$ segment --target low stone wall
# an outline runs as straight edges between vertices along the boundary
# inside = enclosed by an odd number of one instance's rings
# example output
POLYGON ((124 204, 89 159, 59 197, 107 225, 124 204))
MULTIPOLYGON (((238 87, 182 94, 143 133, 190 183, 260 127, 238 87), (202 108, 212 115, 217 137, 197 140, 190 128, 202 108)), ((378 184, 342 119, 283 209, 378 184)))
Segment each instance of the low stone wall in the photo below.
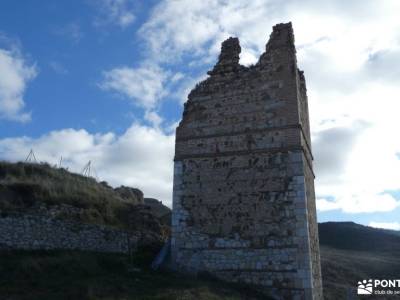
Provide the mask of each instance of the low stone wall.
POLYGON ((9 249, 39 250, 53 250, 57 249, 90 251, 120 253, 130 253, 135 247, 139 238, 131 233, 106 226, 65 221, 46 216, 27 215, 15 216, 0 217, 0 250, 9 249))

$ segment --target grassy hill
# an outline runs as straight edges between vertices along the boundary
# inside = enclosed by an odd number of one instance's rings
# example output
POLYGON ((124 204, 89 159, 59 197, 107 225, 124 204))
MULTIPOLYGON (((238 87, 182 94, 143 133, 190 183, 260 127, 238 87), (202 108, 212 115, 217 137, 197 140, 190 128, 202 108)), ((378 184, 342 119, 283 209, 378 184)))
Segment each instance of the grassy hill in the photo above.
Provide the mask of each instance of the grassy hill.
POLYGON ((65 209, 66 213, 56 214, 60 218, 70 219, 84 223, 90 223, 107 225, 129 230, 136 230, 144 228, 153 228, 159 226, 153 221, 161 221, 158 211, 167 213, 166 208, 161 202, 155 201, 150 205, 145 203, 142 192, 138 189, 121 186, 114 189, 105 182, 98 182, 93 178, 70 172, 62 168, 54 168, 47 164, 18 163, 0 162, 0 211, 1 215, 20 213, 30 213, 37 214, 47 209, 56 208, 65 209))

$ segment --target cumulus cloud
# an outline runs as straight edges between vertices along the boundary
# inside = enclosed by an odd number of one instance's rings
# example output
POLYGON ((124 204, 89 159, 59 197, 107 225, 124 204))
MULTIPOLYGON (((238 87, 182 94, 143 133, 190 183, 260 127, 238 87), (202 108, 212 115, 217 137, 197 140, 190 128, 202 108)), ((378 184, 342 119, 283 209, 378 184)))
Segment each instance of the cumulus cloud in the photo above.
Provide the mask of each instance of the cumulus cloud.
POLYGON ((154 197, 171 206, 173 166, 174 136, 165 134, 158 129, 133 123, 123 134, 118 136, 112 133, 100 133, 92 134, 84 130, 67 129, 51 132, 35 139, 27 137, 0 139, 0 158, 12 161, 24 160, 32 147, 38 160, 47 162, 56 165, 62 155, 63 158, 63 167, 68 167, 71 171, 79 172, 90 159, 100 180, 105 180, 115 186, 122 184, 142 189, 146 197, 154 197))
POLYGON ((139 30, 139 34, 145 41, 155 60, 168 63, 180 61, 183 55, 189 55, 203 63, 210 63, 216 60, 216 55, 220 48, 220 43, 230 36, 239 36, 243 47, 241 57, 241 62, 247 64, 254 63, 256 59, 256 54, 260 53, 266 42, 272 24, 277 20, 274 16, 277 10, 276 6, 281 6, 281 1, 278 5, 277 1, 219 1, 215 0, 195 1, 172 1, 166 0, 160 2, 153 11, 149 19, 139 30))
POLYGON ((156 65, 145 64, 137 68, 121 67, 110 70, 103 73, 104 78, 100 85, 102 89, 116 92, 130 99, 137 105, 146 109, 153 109, 165 93, 163 84, 167 78, 167 75, 164 70, 156 65))
POLYGON ((146 41, 155 58, 162 60, 167 60, 177 58, 185 51, 192 51, 199 54, 207 52, 202 46, 213 38, 219 31, 218 24, 213 18, 218 12, 214 9, 220 6, 214 1, 197 1, 189 3, 184 1, 183 2, 173 1, 163 1, 155 7, 150 18, 142 27, 139 33, 146 41), (208 10, 207 15, 205 10, 208 5, 208 10))
POLYGON ((0 119, 10 120, 14 121, 25 122, 29 121, 31 117, 30 113, 24 111, 25 104, 24 97, 28 82, 35 78, 37 74, 37 70, 36 66, 28 63, 22 55, 19 49, 14 44, 10 47, 6 48, 0 48, 0 119))
POLYGON ((130 0, 92 0, 91 2, 98 12, 98 16, 95 18, 94 25, 99 26, 109 24, 114 24, 120 26, 121 28, 125 28, 133 24, 135 20, 134 7, 135 2, 130 0))
POLYGON ((153 111, 146 111, 144 117, 144 118, 152 124, 154 128, 159 128, 162 122, 163 122, 163 118, 157 113, 153 111))
POLYGON ((385 84, 370 83, 369 86, 338 99, 337 103, 346 102, 345 111, 350 116, 342 117, 343 109, 327 104, 327 110, 331 109, 333 121, 319 124, 317 129, 328 125, 328 129, 324 129, 319 132, 314 132, 316 177, 316 189, 318 198, 317 207, 322 211, 333 209, 340 209, 345 212, 354 213, 360 212, 390 211, 398 207, 400 202, 383 191, 390 190, 395 190, 399 188, 400 176, 398 172, 400 165, 400 161, 396 153, 400 152, 400 141, 392 136, 396 136, 396 128, 400 128, 400 121, 396 116, 396 112, 400 107, 393 96, 400 92, 400 88, 385 84), (368 120, 367 126, 357 128, 354 122, 349 124, 343 121, 354 118, 368 120), (343 134, 333 138, 325 133, 341 132, 343 134), (329 196, 333 197, 332 201, 327 204, 325 200, 329 196))
POLYGON ((380 82, 391 81, 394 83, 398 84, 400 80, 400 45, 396 45, 390 49, 380 50, 370 54, 367 63, 366 63, 363 71, 367 72, 372 77, 376 77, 380 82))
MULTIPOLYGON (((174 58, 178 58, 185 53, 198 56, 206 56, 218 52, 220 42, 230 35, 236 35, 240 37, 244 52, 243 56, 253 57, 247 61, 254 61, 256 57, 263 49, 268 37, 271 26, 280 22, 294 21, 298 45, 309 44, 324 37, 332 37, 332 43, 335 47, 328 50, 329 54, 340 60, 344 66, 343 59, 353 64, 360 60, 354 58, 367 47, 379 48, 386 43, 372 43, 383 28, 390 24, 394 24, 398 27, 395 10, 399 5, 394 1, 387 1, 383 4, 373 1, 354 1, 350 4, 339 0, 319 2, 314 0, 306 1, 293 0, 284 2, 275 0, 236 1, 207 0, 194 2, 187 0, 182 1, 164 0, 155 7, 149 19, 141 28, 139 33, 148 44, 150 50, 162 60, 170 60, 174 58), (367 39, 358 35, 366 26, 369 30, 367 39), (339 38, 342 44, 341 48, 336 42, 339 38), (349 42, 353 42, 352 47, 345 47, 349 42), (347 52, 347 56, 342 55, 347 52)), ((386 32, 380 35, 381 41, 389 36, 386 32)))
POLYGON ((343 175, 348 164, 348 160, 350 153, 357 141, 357 139, 361 134, 369 125, 368 123, 361 121, 356 121, 348 127, 344 126, 338 126, 320 130, 321 131, 315 133, 313 139, 313 147, 315 155, 315 161, 314 165, 316 174, 320 177, 322 182, 331 183, 340 181, 342 175, 343 175))
POLYGON ((399 207, 400 207, 400 201, 398 201, 391 195, 386 193, 382 193, 374 194, 373 191, 364 192, 359 190, 352 190, 351 187, 343 191, 330 193, 334 195, 334 200, 328 200, 324 198, 317 198, 317 206, 318 210, 323 211, 335 210, 339 209, 346 213, 364 213, 387 212, 392 211, 399 207))
POLYGON ((400 223, 398 222, 370 222, 369 225, 371 227, 386 229, 395 230, 400 230, 400 223))
MULTIPOLYGON (((183 56, 194 61, 210 63, 215 61, 222 41, 229 36, 238 36, 242 45, 241 62, 247 65, 255 62, 264 49, 272 26, 277 23, 292 21, 294 25, 300 66, 305 69, 308 80, 312 89, 325 92, 329 88, 330 92, 357 88, 366 70, 361 71, 370 57, 386 54, 389 61, 398 61, 397 51, 387 51, 399 45, 400 38, 398 33, 400 26, 396 12, 400 7, 399 1, 387 0, 381 3, 372 0, 351 2, 335 0, 321 2, 314 0, 303 1, 293 0, 284 2, 275 0, 239 1, 228 1, 208 0, 195 2, 164 0, 155 7, 146 23, 141 26, 139 34, 148 46, 146 50, 152 52, 154 60, 170 64, 180 62, 183 56)), ((368 72, 375 70, 371 63, 368 72)))
POLYGON ((119 67, 103 72, 103 78, 99 85, 101 89, 115 93, 129 100, 135 105, 145 110, 142 118, 157 128, 164 122, 164 118, 160 115, 159 110, 162 102, 165 98, 176 99, 183 102, 191 88, 195 83, 190 76, 186 76, 179 72, 168 71, 156 64, 145 61, 140 66, 135 68, 127 66, 119 67), (190 81, 190 89, 186 83, 190 81), (184 90, 186 94, 184 98, 182 93, 184 90))
POLYGON ((200 2, 164 0, 157 5, 139 31, 139 35, 147 45, 152 60, 159 64, 175 66, 185 61, 192 71, 181 86, 181 93, 188 91, 189 78, 195 78, 204 73, 204 67, 197 75, 192 73, 200 64, 208 68, 216 60, 222 40, 230 36, 238 36, 242 45, 241 63, 247 65, 254 63, 263 51, 272 27, 276 23, 292 21, 295 32, 299 65, 305 71, 309 97, 316 175, 316 188, 319 210, 324 211, 337 209, 349 213, 364 213, 394 210, 400 203, 384 190, 400 188, 400 179, 398 174, 400 145, 393 137, 397 135, 396 128, 400 128, 400 120, 396 115, 400 108, 396 97, 400 92, 398 85, 399 71, 397 64, 400 59, 400 24, 397 14, 400 5, 398 1, 388 0, 378 3, 372 0, 351 2, 339 0, 323 1, 309 0, 303 1, 293 0, 284 2, 275 0, 239 1, 204 0, 200 2))

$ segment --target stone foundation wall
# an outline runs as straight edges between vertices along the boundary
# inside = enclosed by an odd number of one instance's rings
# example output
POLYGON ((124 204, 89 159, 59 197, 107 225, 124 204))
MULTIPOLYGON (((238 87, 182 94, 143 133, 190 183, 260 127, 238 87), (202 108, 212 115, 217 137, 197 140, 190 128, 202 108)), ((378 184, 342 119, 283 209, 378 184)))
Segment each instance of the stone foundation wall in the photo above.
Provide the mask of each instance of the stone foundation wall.
POLYGON ((64 250, 78 250, 102 252, 122 253, 127 254, 134 249, 138 239, 135 235, 116 229, 105 226, 89 224, 83 224, 75 222, 70 222, 45 216, 24 215, 18 216, 9 216, 0 218, 0 249, 47 250, 63 249, 64 250))

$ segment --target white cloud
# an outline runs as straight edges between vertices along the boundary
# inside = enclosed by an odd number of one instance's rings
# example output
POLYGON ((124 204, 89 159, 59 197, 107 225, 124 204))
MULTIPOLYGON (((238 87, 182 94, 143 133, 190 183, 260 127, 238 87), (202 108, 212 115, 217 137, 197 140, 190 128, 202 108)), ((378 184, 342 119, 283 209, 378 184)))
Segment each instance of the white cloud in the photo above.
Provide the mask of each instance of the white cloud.
POLYGON ((94 5, 98 11, 98 15, 95 20, 94 23, 95 26, 99 26, 107 24, 116 24, 122 28, 126 28, 135 22, 134 6, 135 2, 130 0, 92 0, 93 7, 94 5))
POLYGON ((150 18, 139 30, 139 35, 144 39, 153 55, 153 59, 166 63, 179 62, 184 54, 189 55, 203 62, 210 63, 215 61, 222 41, 230 36, 239 36, 244 49, 241 55, 242 63, 246 64, 255 63, 256 53, 260 53, 267 40, 270 28, 277 19, 271 17, 276 9, 276 1, 220 1, 214 0, 194 1, 172 1, 166 0, 159 3, 153 11, 150 18))
POLYGON ((313 145, 315 160, 314 166, 322 182, 330 184, 334 182, 340 182, 348 164, 350 153, 356 143, 359 136, 368 128, 369 124, 362 121, 357 121, 345 126, 338 126, 338 125, 321 130, 313 135, 313 145), (335 146, 332 147, 333 140, 335 146))
POLYGON ((107 91, 113 92, 128 99, 137 106, 144 109, 143 119, 157 128, 165 121, 158 111, 160 108, 162 100, 168 97, 181 101, 185 101, 188 93, 195 83, 191 77, 178 72, 174 73, 170 71, 165 70, 157 64, 147 62, 143 62, 139 67, 135 68, 125 66, 116 68, 103 72, 103 79, 98 86, 107 91), (186 85, 190 81, 190 86, 186 85), (185 94, 183 98, 183 91, 185 94))
POLYGON ((398 222, 370 222, 369 225, 371 227, 386 229, 395 230, 400 230, 400 223, 398 222))
POLYGON ((152 125, 154 127, 158 129, 163 121, 163 117, 162 119, 159 114, 153 111, 146 111, 144 116, 145 120, 149 121, 152 125))
MULTIPOLYGON (((255 62, 264 49, 273 24, 292 21, 295 33, 299 65, 306 72, 314 146, 317 197, 319 210, 323 211, 337 209, 349 213, 363 213, 390 211, 398 207, 400 202, 383 191, 400 188, 400 163, 396 153, 400 153, 400 142, 395 137, 400 126, 400 119, 397 115, 400 110, 400 103, 396 97, 400 92, 398 85, 400 53, 400 21, 397 13, 400 8, 400 2, 395 0, 375 1, 371 0, 341 1, 292 0, 283 2, 275 0, 237 1, 209 0, 199 1, 181 1, 163 0, 156 6, 149 18, 139 31, 139 35, 147 44, 151 59, 158 64, 177 66, 183 62, 193 70, 202 65, 208 67, 216 61, 221 41, 230 36, 238 36, 242 47, 241 63, 247 65, 255 62)), ((192 79, 197 77, 192 73, 183 80, 179 93, 187 92, 192 79)))
POLYGON ((169 75, 161 68, 156 65, 144 64, 137 68, 121 67, 110 70, 103 73, 104 77, 103 81, 100 85, 102 89, 116 92, 132 100, 135 104, 148 110, 154 109, 161 98, 165 95, 164 83, 169 75))
MULTIPOLYGON (((328 104, 320 114, 330 110, 333 121, 326 124, 332 128, 314 133, 315 141, 316 190, 319 197, 324 199, 328 196, 333 196, 335 205, 340 207, 344 212, 360 212, 389 211, 399 207, 400 201, 387 194, 382 193, 387 190, 395 190, 400 188, 400 175, 398 171, 400 167, 400 161, 396 154, 400 151, 400 141, 393 137, 397 135, 396 128, 400 128, 400 122, 395 113, 400 109, 400 105, 393 96, 400 92, 400 88, 387 84, 369 82, 369 86, 365 86, 348 95, 344 95, 336 101, 338 106, 328 104), (328 131, 335 130, 344 126, 340 124, 345 119, 360 119, 368 120, 368 126, 360 131, 356 131, 355 125, 347 124, 347 133, 353 132, 353 136, 347 136, 347 143, 342 144, 342 139, 338 138, 325 139, 319 140, 318 135, 328 131), (339 116, 344 112, 348 114, 346 118, 339 116), (319 142, 323 140, 324 146, 319 142), (342 107, 340 103, 346 103, 342 107)), ((320 124, 317 128, 325 126, 320 124)))
POLYGON ((12 120, 13 121, 25 122, 29 121, 31 117, 30 113, 24 111, 25 104, 24 95, 28 82, 36 77, 37 73, 36 65, 31 65, 25 60, 20 51, 16 46, 12 46, 11 49, 0 48, 0 119, 12 120))
POLYGON ((335 201, 329 200, 324 198, 320 198, 316 200, 317 209, 322 212, 324 211, 335 210, 340 209, 340 204, 335 201))
POLYGON ((182 104, 186 102, 188 98, 188 96, 191 91, 191 90, 195 88, 196 84, 206 79, 209 76, 206 74, 202 74, 199 76, 193 77, 189 75, 187 76, 182 77, 171 93, 170 96, 172 97, 178 101, 182 104))
POLYGON ((174 60, 174 58, 179 58, 184 51, 190 51, 199 54, 207 52, 202 46, 207 42, 214 38, 219 31, 218 22, 215 21, 215 16, 219 11, 215 9, 220 6, 214 1, 209 1, 204 1, 169 1, 163 1, 154 9, 150 18, 141 28, 140 34, 147 42, 156 59, 164 60, 174 60))
POLYGON ((62 155, 63 159, 63 166, 75 172, 79 172, 90 159, 100 180, 106 180, 115 186, 121 184, 140 188, 144 193, 146 197, 154 197, 171 206, 173 168, 174 136, 165 134, 158 129, 134 124, 118 137, 114 133, 91 134, 84 130, 65 129, 51 132, 36 139, 26 137, 16 138, 8 138, 0 140, 0 157, 7 160, 16 161, 25 159, 32 147, 39 161, 44 161, 56 165, 62 155))
POLYGON ((400 201, 398 201, 389 194, 385 193, 374 194, 373 191, 364 191, 350 188, 346 186, 342 191, 331 193, 335 195, 335 200, 329 200, 322 198, 317 199, 317 207, 319 211, 326 211, 339 209, 346 213, 364 213, 387 212, 392 211, 400 206, 400 201))

